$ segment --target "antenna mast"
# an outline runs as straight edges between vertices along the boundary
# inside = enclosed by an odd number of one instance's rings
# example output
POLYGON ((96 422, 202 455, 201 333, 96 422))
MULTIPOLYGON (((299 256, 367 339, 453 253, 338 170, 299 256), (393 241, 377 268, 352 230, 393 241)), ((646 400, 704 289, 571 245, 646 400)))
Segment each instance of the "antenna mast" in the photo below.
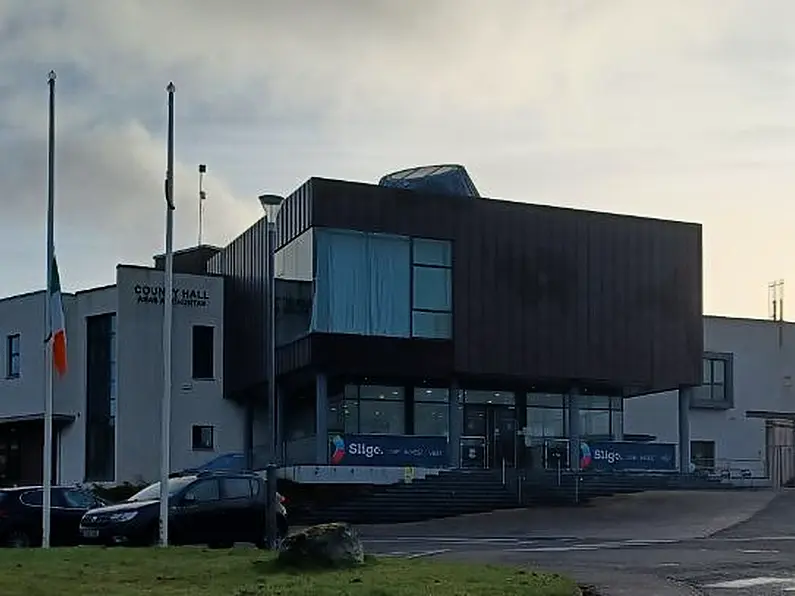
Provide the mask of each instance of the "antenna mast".
POLYGON ((784 305, 784 279, 779 279, 768 284, 769 316, 773 321, 783 321, 784 305))
POLYGON ((206 174, 207 166, 201 163, 198 167, 199 176, 198 181, 198 245, 202 246, 203 220, 203 205, 206 198, 206 194, 203 188, 204 175, 206 174))
POLYGON ((783 347, 784 295, 784 279, 779 279, 768 284, 769 314, 772 320, 778 322, 778 339, 779 347, 783 347))

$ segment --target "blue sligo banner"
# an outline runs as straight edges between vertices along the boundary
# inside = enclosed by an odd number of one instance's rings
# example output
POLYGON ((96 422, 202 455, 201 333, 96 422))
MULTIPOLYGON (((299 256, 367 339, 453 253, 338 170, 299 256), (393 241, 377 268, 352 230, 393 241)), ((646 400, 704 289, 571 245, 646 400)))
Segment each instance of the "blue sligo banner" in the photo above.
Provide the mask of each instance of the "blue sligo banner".
POLYGON ((581 447, 581 467, 585 470, 618 471, 640 470, 649 471, 672 471, 677 469, 676 448, 675 444, 620 442, 582 442, 581 447))
POLYGON ((447 437, 339 434, 330 436, 329 447, 329 460, 332 465, 367 466, 386 466, 445 467, 449 464, 447 450, 447 437))

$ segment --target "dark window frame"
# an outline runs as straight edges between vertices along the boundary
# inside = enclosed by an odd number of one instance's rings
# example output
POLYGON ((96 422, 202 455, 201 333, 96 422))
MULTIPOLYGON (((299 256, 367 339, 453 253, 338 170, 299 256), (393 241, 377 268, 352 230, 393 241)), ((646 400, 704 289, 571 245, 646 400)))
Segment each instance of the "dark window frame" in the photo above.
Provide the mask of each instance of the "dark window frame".
POLYGON ((21 333, 14 333, 8 335, 6 339, 6 379, 15 379, 20 378, 21 372, 21 333))
POLYGON ((450 436, 450 403, 452 396, 452 390, 448 387, 414 386, 412 389, 412 398, 410 406, 411 410, 412 423, 411 427, 412 435, 417 436, 450 436), (418 421, 424 418, 418 414, 426 412, 430 409, 438 409, 444 412, 444 420, 445 434, 435 434, 421 433, 417 432, 418 421), (444 394, 436 393, 438 391, 444 394))
POLYGON ((698 470, 714 471, 716 466, 716 442, 713 440, 690 440, 691 464, 698 470), (711 456, 700 458, 698 460, 694 454, 695 453, 701 450, 693 448, 698 445, 707 447, 706 451, 711 451, 711 456))
POLYGON ((329 402, 329 407, 333 405, 339 408, 343 408, 348 404, 355 405, 355 420, 354 429, 347 431, 343 428, 335 430, 329 429, 329 434, 336 434, 340 432, 354 434, 384 434, 382 433, 362 432, 361 413, 363 403, 398 403, 402 404, 403 430, 397 434, 409 435, 409 419, 410 415, 408 410, 410 401, 408 395, 409 389, 402 385, 392 385, 376 383, 347 383, 338 399, 329 402), (385 390, 383 399, 376 397, 362 396, 362 387, 366 389, 379 388, 385 390), (398 391, 399 395, 394 395, 393 391, 398 391))
POLYGON ((215 380, 216 376, 215 347, 215 327, 211 325, 195 324, 192 327, 192 341, 191 348, 192 362, 191 375, 193 380, 202 381, 210 381, 215 380), (202 333, 209 333, 209 337, 207 336, 197 337, 197 332, 202 333), (206 343, 209 338, 209 344, 206 343))
POLYGON ((453 242, 448 239, 438 239, 419 237, 411 237, 411 285, 410 289, 411 311, 411 337, 415 338, 447 340, 452 339, 453 331, 453 250, 453 242), (415 280, 417 271, 422 269, 433 270, 444 270, 449 272, 450 288, 450 307, 446 309, 432 309, 415 306, 415 280), (444 336, 417 334, 414 315, 420 313, 446 316, 449 320, 450 334, 444 336), (446 264, 430 263, 417 257, 416 244, 424 241, 433 241, 447 244, 449 248, 449 262, 446 264))
POLYGON ((117 317, 115 311, 84 317, 85 331, 85 373, 86 377, 85 398, 85 415, 86 433, 84 478, 85 482, 114 482, 116 475, 116 437, 115 420, 112 415, 112 378, 115 372, 114 358, 117 317))
POLYGON ((193 424, 191 430, 191 445, 193 451, 215 451, 215 428, 213 425, 201 424, 193 424), (210 437, 209 446, 207 446, 205 441, 203 441, 202 432, 208 428, 210 432, 210 437))
POLYGON ((702 378, 702 384, 694 389, 690 405, 690 409, 705 409, 726 410, 734 408, 734 354, 725 352, 704 352, 702 367, 709 361, 710 371, 708 383, 702 378), (723 367, 723 382, 715 382, 715 372, 717 362, 723 367), (723 396, 715 399, 715 387, 723 387, 723 396))

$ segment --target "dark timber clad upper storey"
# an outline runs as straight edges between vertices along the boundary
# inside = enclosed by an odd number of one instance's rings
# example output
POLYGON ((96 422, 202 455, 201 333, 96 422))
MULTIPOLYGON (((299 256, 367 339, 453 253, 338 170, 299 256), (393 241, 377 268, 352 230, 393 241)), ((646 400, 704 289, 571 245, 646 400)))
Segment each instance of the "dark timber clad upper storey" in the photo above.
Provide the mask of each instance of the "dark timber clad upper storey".
MULTIPOLYGON (((602 384, 632 394, 660 391, 700 383, 703 346, 702 313, 702 241, 700 225, 487 199, 433 195, 367 184, 312 178, 286 200, 279 217, 277 246, 283 245, 312 225, 453 240, 453 365, 456 376, 508 382, 569 382, 573 385, 602 384)), ((366 339, 337 336, 335 352, 360 354, 366 339)), ((427 375, 442 378, 450 371, 424 371, 427 375)), ((429 340, 413 340, 419 348, 429 340)))
POLYGON ((267 382, 267 314, 268 264, 266 223, 263 217, 207 262, 207 273, 224 274, 224 378, 227 397, 240 397, 267 382))

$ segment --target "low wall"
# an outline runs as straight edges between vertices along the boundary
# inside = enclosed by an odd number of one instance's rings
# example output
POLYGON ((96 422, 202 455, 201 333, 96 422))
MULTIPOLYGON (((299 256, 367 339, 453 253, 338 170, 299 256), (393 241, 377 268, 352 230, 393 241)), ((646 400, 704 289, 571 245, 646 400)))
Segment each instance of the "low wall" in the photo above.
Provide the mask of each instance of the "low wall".
POLYGON ((331 466, 298 465, 284 467, 279 470, 279 477, 299 483, 338 484, 373 484, 377 485, 394 484, 439 474, 443 470, 436 468, 415 468, 393 467, 359 466, 331 466))

